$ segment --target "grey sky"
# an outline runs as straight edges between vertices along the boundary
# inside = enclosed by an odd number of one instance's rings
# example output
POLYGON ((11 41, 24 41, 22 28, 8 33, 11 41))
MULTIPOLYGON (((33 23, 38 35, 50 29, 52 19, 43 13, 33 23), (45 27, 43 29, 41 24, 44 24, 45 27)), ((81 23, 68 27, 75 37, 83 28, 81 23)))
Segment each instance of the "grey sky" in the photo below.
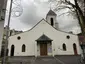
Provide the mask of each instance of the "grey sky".
MULTIPOLYGON (((50 3, 49 5, 48 0, 21 0, 21 7, 23 8, 23 12, 21 16, 19 17, 11 17, 11 21, 10 25, 11 29, 22 30, 26 31, 27 30, 31 28, 32 27, 43 18, 45 18, 47 13, 48 12, 50 8, 50 3)), ((57 16, 57 19, 56 17, 58 24, 59 22, 59 26, 61 30, 69 32, 67 31, 73 31, 75 33, 79 33, 80 31, 79 24, 78 26, 78 21, 73 19, 73 18, 74 17, 65 15, 59 16, 59 15, 63 13, 61 12, 65 12, 68 10, 64 10, 56 12, 57 16)), ((5 25, 7 24, 8 11, 7 10, 5 25)), ((18 1, 20 0, 16 0, 14 1, 18 1)), ((9 5, 8 8, 6 9, 9 9, 9 5)), ((17 6, 15 5, 14 5, 12 6, 17 6)), ((52 6, 51 7, 52 9, 52 6)))

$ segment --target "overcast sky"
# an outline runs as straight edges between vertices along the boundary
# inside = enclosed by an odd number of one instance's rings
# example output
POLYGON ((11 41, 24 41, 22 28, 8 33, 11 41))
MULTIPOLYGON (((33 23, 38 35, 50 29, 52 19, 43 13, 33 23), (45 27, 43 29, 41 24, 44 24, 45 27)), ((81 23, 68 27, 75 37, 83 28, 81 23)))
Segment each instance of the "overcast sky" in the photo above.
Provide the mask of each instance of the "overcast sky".
MULTIPOLYGON (((25 31, 31 28, 38 22, 43 18, 46 18, 46 15, 50 9, 50 3, 48 3, 48 0, 18 0, 14 0, 12 11, 16 11, 17 10, 18 12, 19 10, 21 15, 19 17, 15 17, 18 15, 17 11, 15 16, 14 12, 12 12, 12 15, 10 24, 10 28, 12 29, 21 30, 25 31), (21 3, 19 2, 21 1, 21 3)), ((63 13, 61 12, 67 12, 67 10, 64 10, 56 12, 57 16, 57 19, 56 17, 58 24, 59 22, 59 28, 63 31, 70 32, 68 31, 73 31, 75 34, 80 32, 80 28, 78 24, 78 21, 71 16, 66 15, 58 16, 63 13)), ((5 25, 7 25, 8 11, 9 13, 8 9, 9 11, 9 6, 10 0, 9 0, 7 8, 6 18, 5 23, 5 25)), ((53 9, 53 7, 55 6, 51 5, 51 9, 53 9)))

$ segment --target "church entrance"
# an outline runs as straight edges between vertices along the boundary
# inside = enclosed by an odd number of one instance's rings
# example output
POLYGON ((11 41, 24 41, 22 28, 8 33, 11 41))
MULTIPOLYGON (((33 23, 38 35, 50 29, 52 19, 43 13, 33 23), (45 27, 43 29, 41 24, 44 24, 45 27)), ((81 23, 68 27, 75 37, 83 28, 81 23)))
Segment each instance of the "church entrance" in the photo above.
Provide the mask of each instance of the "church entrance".
POLYGON ((51 56, 52 54, 52 39, 51 39, 44 34, 43 35, 39 37, 36 41, 37 41, 37 55, 40 56, 47 56, 47 55, 51 56))
POLYGON ((47 43, 41 43, 40 46, 40 55, 42 56, 46 56, 47 54, 47 43))

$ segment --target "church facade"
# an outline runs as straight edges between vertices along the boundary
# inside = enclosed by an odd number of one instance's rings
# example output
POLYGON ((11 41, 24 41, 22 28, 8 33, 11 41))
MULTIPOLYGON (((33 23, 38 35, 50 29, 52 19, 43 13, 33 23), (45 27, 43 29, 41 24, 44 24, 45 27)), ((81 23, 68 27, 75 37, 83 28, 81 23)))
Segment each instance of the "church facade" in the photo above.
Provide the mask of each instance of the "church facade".
POLYGON ((79 43, 78 36, 73 34, 67 33, 59 30, 58 24, 56 20, 56 16, 57 16, 51 9, 47 14, 46 19, 47 20, 43 19, 37 23, 34 27, 27 31, 13 36, 10 36, 9 39, 8 49, 9 51, 8 56, 48 56, 63 55, 80 55, 81 53, 79 43))

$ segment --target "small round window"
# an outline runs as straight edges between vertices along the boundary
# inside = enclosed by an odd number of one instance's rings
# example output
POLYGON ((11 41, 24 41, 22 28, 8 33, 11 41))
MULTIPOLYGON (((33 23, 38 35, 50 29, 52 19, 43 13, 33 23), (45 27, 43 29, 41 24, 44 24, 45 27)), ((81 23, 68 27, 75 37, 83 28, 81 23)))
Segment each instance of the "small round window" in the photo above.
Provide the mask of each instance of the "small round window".
POLYGON ((18 36, 17 39, 20 40, 21 38, 22 37, 18 36))
POLYGON ((68 36, 66 36, 67 39, 71 39, 70 38, 69 34, 68 36))

